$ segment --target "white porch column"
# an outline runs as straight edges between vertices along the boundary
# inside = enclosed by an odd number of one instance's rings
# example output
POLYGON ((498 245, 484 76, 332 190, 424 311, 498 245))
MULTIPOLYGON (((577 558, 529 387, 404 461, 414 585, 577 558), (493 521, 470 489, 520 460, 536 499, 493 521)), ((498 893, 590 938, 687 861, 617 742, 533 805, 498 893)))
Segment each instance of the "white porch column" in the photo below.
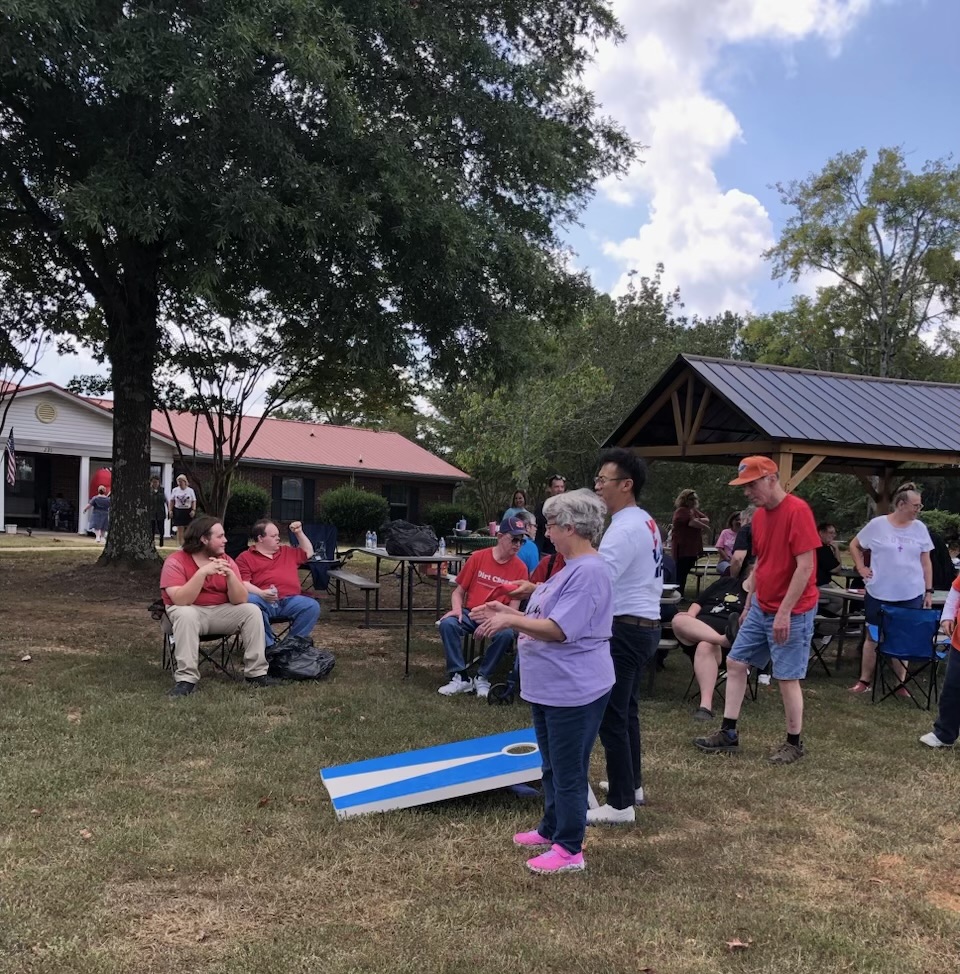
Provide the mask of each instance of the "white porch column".
MULTIPOLYGON (((169 501, 169 496, 172 489, 173 467, 173 462, 167 462, 162 465, 161 485, 169 501)), ((173 537, 172 526, 168 515, 164 522, 164 537, 173 537)), ((166 510, 169 512, 169 502, 166 510)))
POLYGON ((89 501, 90 457, 86 455, 81 455, 80 460, 80 480, 78 492, 77 521, 78 526, 77 533, 81 535, 86 535, 86 526, 88 515, 83 513, 83 509, 89 501))
POLYGON ((6 469, 7 458, 4 450, 0 455, 0 477, 2 477, 2 481, 0 481, 0 530, 5 531, 5 496, 7 488, 6 469))

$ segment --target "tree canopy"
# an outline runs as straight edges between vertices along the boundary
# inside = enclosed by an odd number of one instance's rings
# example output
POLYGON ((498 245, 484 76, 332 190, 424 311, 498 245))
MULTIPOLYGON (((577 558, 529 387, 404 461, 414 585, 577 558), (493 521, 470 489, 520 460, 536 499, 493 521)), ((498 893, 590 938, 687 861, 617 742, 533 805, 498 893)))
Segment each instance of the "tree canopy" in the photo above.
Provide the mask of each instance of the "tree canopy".
POLYGON ((438 373, 456 374, 468 360, 496 367, 496 352, 519 323, 538 320, 566 297, 568 286, 555 236, 558 225, 575 217, 598 178, 622 170, 635 150, 620 127, 601 116, 579 78, 597 39, 619 36, 619 27, 604 0, 496 0, 483 4, 438 4, 391 0, 150 1, 61 0, 57 4, 10 1, 0 18, 0 283, 36 293, 65 293, 73 300, 62 326, 109 361, 114 397, 114 518, 104 560, 147 560, 154 556, 147 526, 148 436, 161 321, 196 296, 228 319, 251 300, 263 300, 282 313, 285 343, 307 355, 323 348, 352 349, 353 361, 392 366, 416 348, 438 373))
MULTIPOLYGON (((803 298, 794 303, 794 322, 821 353, 837 352, 829 357, 840 370, 881 376, 902 375, 908 362, 924 351, 917 346, 922 332, 957 316, 960 290, 960 169, 943 160, 928 161, 917 174, 909 170, 901 148, 884 148, 868 173, 866 150, 837 154, 821 171, 802 180, 776 184, 782 200, 792 210, 778 243, 765 254, 772 262, 774 276, 796 281, 807 271, 823 272, 833 281, 813 304, 803 298)), ((775 339, 776 326, 792 323, 782 317, 767 320, 767 334, 775 339)))

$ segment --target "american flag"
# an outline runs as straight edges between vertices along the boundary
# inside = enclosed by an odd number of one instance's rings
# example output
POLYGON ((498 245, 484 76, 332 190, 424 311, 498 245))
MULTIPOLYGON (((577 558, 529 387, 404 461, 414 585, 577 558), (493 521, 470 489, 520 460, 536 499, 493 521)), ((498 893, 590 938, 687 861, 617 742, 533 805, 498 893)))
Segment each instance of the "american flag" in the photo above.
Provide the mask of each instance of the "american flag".
POLYGON ((10 486, 14 486, 16 481, 16 460, 13 429, 11 429, 5 448, 7 457, 6 475, 6 479, 10 486))

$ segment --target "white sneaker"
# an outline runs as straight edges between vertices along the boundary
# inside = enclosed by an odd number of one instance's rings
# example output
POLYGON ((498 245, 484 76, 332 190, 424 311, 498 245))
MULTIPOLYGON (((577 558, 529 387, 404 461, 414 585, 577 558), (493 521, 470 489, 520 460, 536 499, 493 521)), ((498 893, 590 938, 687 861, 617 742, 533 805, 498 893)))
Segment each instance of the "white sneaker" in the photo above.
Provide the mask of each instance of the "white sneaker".
POLYGON ((468 693, 474 691, 474 681, 471 679, 465 679, 459 674, 455 674, 449 682, 437 690, 439 694, 446 696, 468 693))
POLYGON ((487 698, 491 685, 490 681, 485 676, 479 675, 473 679, 473 685, 478 698, 487 698))
MULTIPOLYGON (((634 805, 638 807, 645 805, 644 790, 642 786, 635 789, 635 798, 634 805)), ((599 789, 605 792, 609 792, 609 782, 605 780, 600 780, 598 784, 599 789)))
POLYGON ((617 809, 605 803, 597 808, 587 810, 586 820, 588 825, 595 824, 630 824, 635 822, 636 816, 634 806, 629 806, 624 809, 617 809))
POLYGON ((920 742, 925 745, 932 748, 948 748, 953 746, 943 742, 937 737, 935 733, 932 731, 918 738, 920 742))

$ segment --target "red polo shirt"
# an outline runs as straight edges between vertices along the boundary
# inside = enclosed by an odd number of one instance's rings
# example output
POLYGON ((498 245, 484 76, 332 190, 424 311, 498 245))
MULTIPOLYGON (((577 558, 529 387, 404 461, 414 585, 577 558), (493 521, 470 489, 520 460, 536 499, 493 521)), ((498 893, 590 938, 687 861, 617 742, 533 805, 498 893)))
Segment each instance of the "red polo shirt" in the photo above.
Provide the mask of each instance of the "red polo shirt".
POLYGON ((298 568, 308 560, 304 549, 282 545, 272 558, 259 552, 255 547, 250 547, 238 557, 237 563, 241 580, 245 582, 249 582, 261 589, 268 589, 272 584, 276 586, 279 598, 287 598, 301 593, 301 585, 298 568))

